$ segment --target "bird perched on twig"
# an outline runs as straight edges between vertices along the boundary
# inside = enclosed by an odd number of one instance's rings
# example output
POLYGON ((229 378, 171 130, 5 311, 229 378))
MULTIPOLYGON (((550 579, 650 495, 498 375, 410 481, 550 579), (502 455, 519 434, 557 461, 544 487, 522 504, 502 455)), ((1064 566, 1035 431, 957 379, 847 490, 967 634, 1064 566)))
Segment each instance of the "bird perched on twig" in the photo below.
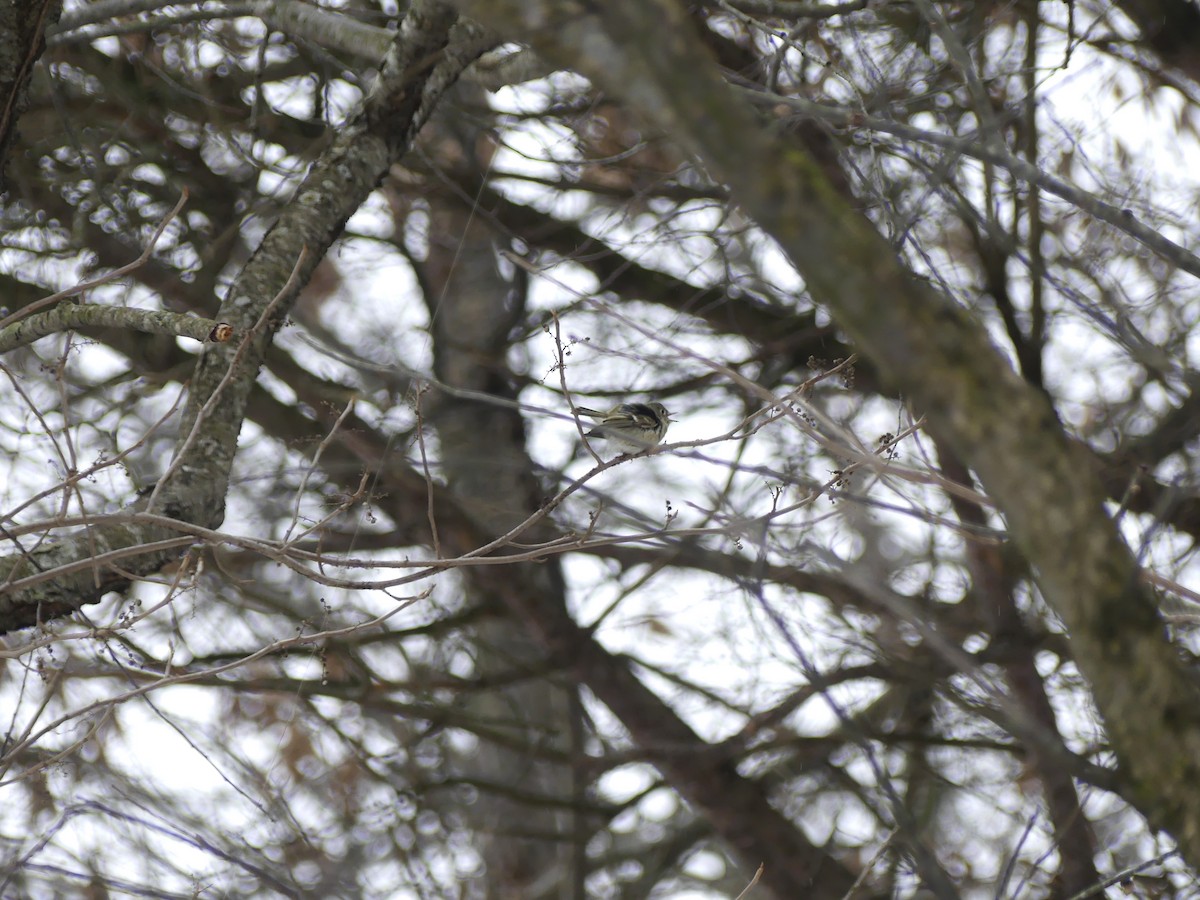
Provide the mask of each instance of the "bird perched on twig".
POLYGON ((669 412, 662 403, 655 401, 644 403, 622 403, 607 411, 597 411, 582 406, 575 409, 579 414, 599 421, 598 427, 586 432, 587 437, 603 438, 629 452, 636 453, 652 448, 661 442, 672 420, 669 412))

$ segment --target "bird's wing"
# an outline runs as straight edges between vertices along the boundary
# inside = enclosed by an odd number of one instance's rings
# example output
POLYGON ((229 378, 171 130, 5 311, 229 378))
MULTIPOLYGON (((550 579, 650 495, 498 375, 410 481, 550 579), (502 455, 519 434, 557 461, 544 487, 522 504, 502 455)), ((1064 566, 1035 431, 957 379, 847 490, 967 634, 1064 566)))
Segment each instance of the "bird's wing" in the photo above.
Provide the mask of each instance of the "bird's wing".
POLYGON ((650 428, 654 427, 658 420, 658 416, 653 408, 646 404, 642 403, 629 403, 620 405, 620 412, 628 416, 632 421, 641 426, 650 428))

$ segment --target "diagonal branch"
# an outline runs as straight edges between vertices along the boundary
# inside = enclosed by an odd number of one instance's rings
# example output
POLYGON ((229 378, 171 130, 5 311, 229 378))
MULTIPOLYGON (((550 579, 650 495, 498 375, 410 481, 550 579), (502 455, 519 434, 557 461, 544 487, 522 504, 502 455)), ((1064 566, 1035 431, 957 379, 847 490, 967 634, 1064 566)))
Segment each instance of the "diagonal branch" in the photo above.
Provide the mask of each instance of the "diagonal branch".
MULTIPOLYGON (((156 489, 153 510, 195 525, 214 528, 222 521, 229 474, 250 395, 271 340, 318 262, 389 168, 408 148, 442 94, 489 44, 478 27, 457 22, 453 10, 433 0, 417 0, 407 13, 374 87, 357 116, 342 129, 299 186, 293 198, 232 285, 217 317, 245 339, 231 344, 207 344, 198 362, 181 434, 188 436, 171 468, 174 474, 156 489), (219 387, 222 397, 192 436, 193 424, 219 387)), ((33 553, 0 558, 0 633, 66 614, 128 584, 127 572, 137 576, 155 571, 179 552, 175 549, 150 552, 123 561, 120 573, 99 564, 77 570, 70 568, 98 551, 113 554, 145 544, 176 539, 178 535, 159 526, 126 526, 89 529, 33 553), (72 573, 41 582, 29 590, 5 589, 17 580, 63 567, 72 573)))

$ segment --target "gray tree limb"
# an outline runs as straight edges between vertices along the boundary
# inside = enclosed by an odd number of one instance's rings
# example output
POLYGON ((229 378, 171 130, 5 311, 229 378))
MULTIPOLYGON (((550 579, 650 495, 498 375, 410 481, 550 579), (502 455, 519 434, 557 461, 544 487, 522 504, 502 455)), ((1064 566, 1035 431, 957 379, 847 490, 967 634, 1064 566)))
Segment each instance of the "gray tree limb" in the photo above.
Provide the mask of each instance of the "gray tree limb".
POLYGON ((66 330, 90 327, 116 327, 151 334, 164 334, 188 337, 198 341, 227 341, 231 336, 228 327, 212 320, 165 311, 67 302, 50 311, 36 314, 0 330, 0 354, 27 345, 43 337, 66 330))

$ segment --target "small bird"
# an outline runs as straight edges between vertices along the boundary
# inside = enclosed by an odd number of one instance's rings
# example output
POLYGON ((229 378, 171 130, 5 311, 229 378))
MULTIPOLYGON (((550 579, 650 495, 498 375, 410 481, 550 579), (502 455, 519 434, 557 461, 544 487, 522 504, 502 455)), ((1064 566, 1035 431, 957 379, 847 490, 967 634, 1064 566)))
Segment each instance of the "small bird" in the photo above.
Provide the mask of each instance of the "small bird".
POLYGON ((620 404, 607 411, 598 411, 578 406, 577 411, 580 415, 599 420, 599 426, 585 433, 587 437, 603 438, 631 453, 641 452, 655 446, 661 442, 672 420, 669 412, 662 403, 653 401, 646 403, 626 403, 620 404))

